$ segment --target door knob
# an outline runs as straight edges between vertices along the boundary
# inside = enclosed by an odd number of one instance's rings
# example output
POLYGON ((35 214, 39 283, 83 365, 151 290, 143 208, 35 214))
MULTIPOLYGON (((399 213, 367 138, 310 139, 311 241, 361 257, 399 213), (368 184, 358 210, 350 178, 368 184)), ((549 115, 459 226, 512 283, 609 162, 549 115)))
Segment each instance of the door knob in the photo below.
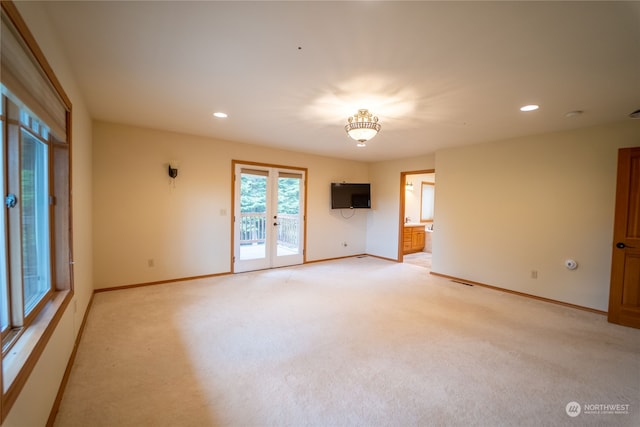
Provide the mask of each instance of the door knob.
POLYGON ((625 243, 621 242, 617 242, 615 246, 620 249, 629 248, 630 248, 632 249, 636 247, 633 247, 625 245, 625 243))
POLYGON ((275 226, 279 225, 279 223, 275 222, 272 224, 275 226))

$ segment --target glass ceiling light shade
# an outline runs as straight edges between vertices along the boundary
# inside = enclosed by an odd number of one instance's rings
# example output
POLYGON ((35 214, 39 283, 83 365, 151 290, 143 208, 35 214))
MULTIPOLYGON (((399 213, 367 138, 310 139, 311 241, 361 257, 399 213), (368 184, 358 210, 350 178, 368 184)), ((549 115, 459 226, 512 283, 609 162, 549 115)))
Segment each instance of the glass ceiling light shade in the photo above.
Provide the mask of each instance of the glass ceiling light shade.
POLYGON ((381 129, 381 126, 378 122, 378 117, 373 116, 367 109, 360 109, 356 115, 348 118, 348 124, 345 126, 345 130, 351 138, 359 142, 358 146, 365 146, 365 142, 376 136, 381 129))

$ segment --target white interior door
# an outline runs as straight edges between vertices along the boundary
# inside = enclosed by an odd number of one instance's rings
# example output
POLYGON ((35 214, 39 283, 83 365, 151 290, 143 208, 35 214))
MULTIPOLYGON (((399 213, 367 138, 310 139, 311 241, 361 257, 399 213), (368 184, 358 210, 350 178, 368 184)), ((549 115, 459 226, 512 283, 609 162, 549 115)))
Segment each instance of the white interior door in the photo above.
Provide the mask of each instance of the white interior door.
POLYGON ((235 171, 234 242, 234 272, 241 272, 300 264, 304 262, 304 198, 305 172, 300 170, 251 165, 236 164, 235 171))

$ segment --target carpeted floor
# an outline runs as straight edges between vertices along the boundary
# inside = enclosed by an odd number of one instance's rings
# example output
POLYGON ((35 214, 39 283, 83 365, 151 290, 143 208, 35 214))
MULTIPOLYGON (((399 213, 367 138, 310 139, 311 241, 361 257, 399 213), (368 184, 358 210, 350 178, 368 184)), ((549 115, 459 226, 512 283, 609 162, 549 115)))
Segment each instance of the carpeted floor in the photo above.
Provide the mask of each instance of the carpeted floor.
POLYGON ((403 262, 406 263, 415 265, 420 266, 429 270, 430 272, 432 265, 432 254, 425 252, 417 252, 415 253, 403 255, 403 262))
POLYGON ((441 426, 640 425, 640 331, 607 323, 604 316, 477 287, 469 287, 425 274, 421 267, 364 257, 96 294, 55 425, 60 426, 441 426), (567 404, 576 401, 582 412, 574 418, 567 415, 567 404), (618 405, 620 414, 607 414, 602 405, 618 405))

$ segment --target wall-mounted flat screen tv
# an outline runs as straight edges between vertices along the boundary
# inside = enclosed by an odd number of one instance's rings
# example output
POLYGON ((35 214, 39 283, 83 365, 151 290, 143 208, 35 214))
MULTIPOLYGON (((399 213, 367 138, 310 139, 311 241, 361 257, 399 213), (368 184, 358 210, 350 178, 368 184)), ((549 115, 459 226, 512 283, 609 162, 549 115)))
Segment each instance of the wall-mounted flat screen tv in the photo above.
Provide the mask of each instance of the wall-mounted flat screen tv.
POLYGON ((331 205, 332 209, 353 209, 362 208, 367 209, 371 208, 371 204, 370 183, 331 183, 331 205))

